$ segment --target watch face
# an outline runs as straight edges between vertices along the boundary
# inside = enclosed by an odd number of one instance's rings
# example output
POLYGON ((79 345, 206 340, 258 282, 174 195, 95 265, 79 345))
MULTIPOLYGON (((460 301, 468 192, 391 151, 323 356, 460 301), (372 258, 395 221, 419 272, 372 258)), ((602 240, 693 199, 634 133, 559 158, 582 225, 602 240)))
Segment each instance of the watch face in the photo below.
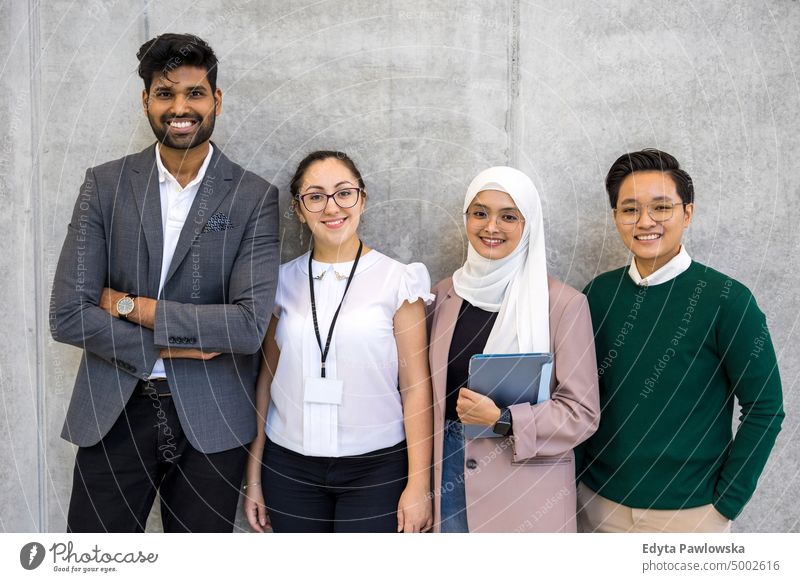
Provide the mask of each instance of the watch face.
POLYGON ((135 304, 133 298, 129 297, 124 297, 117 302, 117 310, 119 314, 124 315, 129 315, 134 309, 135 304))

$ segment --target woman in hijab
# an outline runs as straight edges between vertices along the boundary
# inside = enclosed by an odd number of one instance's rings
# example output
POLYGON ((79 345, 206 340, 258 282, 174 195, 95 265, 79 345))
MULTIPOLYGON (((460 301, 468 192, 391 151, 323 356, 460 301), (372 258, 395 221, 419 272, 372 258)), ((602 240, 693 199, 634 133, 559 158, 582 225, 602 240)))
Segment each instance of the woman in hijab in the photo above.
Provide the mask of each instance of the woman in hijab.
POLYGON ((446 532, 575 532, 576 494, 573 448, 594 433, 599 421, 598 383, 591 322, 585 295, 547 275, 542 213, 538 194, 528 175, 509 167, 492 167, 480 173, 467 188, 463 209, 469 246, 465 265, 435 287, 436 300, 431 318, 430 358, 434 397, 434 506, 436 530, 446 532), (482 353, 546 353, 554 354, 549 400, 536 404, 518 404, 502 409, 490 398, 467 388, 469 357, 482 353), (465 439, 462 423, 485 425, 504 437, 465 439))

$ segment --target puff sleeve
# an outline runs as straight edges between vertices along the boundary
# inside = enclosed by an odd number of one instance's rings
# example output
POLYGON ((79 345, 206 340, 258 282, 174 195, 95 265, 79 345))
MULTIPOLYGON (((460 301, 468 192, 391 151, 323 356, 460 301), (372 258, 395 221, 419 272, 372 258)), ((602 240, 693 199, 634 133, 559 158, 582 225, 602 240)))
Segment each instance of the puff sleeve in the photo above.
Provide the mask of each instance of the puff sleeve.
POLYGON ((431 304, 435 298, 435 295, 431 293, 431 284, 429 274, 424 264, 418 262, 405 265, 402 273, 400 279, 395 310, 398 309, 407 301, 412 303, 421 298, 427 305, 431 304))

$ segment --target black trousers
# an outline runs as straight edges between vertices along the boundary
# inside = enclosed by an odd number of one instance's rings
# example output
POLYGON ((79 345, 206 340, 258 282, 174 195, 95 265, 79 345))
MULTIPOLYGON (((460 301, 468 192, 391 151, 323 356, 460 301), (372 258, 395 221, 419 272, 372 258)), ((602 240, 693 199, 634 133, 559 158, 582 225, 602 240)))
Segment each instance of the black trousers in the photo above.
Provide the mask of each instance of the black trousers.
POLYGON ((241 482, 247 455, 246 446, 212 454, 204 454, 190 445, 180 424, 172 397, 160 397, 154 392, 140 394, 138 386, 120 417, 106 436, 97 445, 79 448, 76 458, 67 527, 67 532, 142 532, 156 495, 160 492, 162 521, 164 532, 232 532, 234 524, 241 482))
POLYGON ((263 456, 262 477, 262 490, 274 532, 303 532, 307 533, 342 532, 397 532, 397 508, 400 497, 406 485, 408 472, 406 442, 363 455, 333 458, 304 456, 282 447, 267 439, 263 456))

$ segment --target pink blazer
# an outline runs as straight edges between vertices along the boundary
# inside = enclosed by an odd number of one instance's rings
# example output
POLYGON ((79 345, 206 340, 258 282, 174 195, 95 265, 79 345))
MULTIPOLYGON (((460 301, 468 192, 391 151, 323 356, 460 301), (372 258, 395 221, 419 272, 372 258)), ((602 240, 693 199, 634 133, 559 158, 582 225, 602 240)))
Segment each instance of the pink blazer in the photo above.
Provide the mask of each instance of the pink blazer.
MULTIPOLYGON (((598 377, 591 319, 585 295, 553 278, 548 276, 551 347, 554 357, 554 371, 551 383, 551 399, 538 405, 520 404, 511 407, 513 437, 498 439, 478 439, 467 441, 465 459, 465 484, 468 522, 471 532, 575 532, 576 494, 573 448, 594 433, 599 423, 598 377)), ((434 465, 433 478, 435 531, 439 531, 444 417, 448 356, 458 314, 463 300, 454 293, 452 278, 440 282, 433 290, 437 299, 432 307, 429 354, 434 395, 434 465)))

